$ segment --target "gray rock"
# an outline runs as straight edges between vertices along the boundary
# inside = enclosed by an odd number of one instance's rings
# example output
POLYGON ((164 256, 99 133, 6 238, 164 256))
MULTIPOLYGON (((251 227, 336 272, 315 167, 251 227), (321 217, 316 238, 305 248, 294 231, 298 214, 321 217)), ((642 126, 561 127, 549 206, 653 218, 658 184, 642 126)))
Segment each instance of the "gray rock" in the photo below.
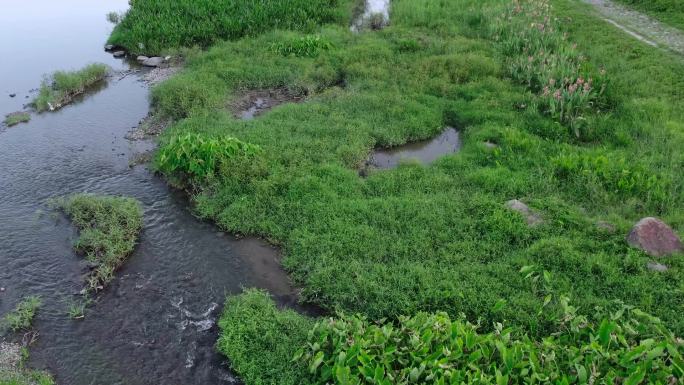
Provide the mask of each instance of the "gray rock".
POLYGON ((11 98, 14 98, 16 95, 16 93, 13 93, 9 94, 10 99, 11 98))
POLYGON ((609 233, 615 233, 617 229, 616 228, 613 224, 606 221, 598 221, 595 226, 599 229, 609 233))
POLYGON ((114 49, 114 45, 108 44, 104 46, 104 48, 106 51, 110 51, 114 49))
POLYGON ((141 55, 137 57, 137 61, 141 63, 149 59, 147 56, 145 56, 141 55))
POLYGON ((537 213, 531 209, 525 204, 519 200, 515 199, 506 202, 506 207, 521 214, 525 219, 529 227, 534 227, 539 225, 544 222, 541 216, 537 213))
POLYGON ((159 57, 150 57, 142 62, 143 65, 145 66, 152 67, 156 67, 160 66, 163 62, 163 58, 159 57))
POLYGON ((484 144, 487 148, 492 149, 493 149, 500 147, 495 143, 489 141, 485 141, 484 144))
POLYGON ((650 270, 658 272, 665 272, 669 269, 668 266, 658 263, 654 262, 650 262, 647 264, 647 268, 650 270))
POLYGON ((115 51, 114 53, 113 51, 113 56, 119 58, 117 57, 121 57, 125 56, 125 51, 115 51))
POLYGON ((647 217, 637 222, 628 235, 626 240, 630 246, 640 249, 653 256, 660 257, 684 252, 684 246, 676 233, 666 224, 657 218, 647 217))

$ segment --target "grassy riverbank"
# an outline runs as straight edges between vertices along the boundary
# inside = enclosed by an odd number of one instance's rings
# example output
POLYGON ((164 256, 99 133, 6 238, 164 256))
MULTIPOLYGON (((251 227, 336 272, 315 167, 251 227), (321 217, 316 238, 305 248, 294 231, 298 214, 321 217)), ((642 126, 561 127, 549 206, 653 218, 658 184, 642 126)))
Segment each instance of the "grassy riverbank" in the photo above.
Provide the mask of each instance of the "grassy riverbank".
POLYGON ((140 204, 136 199, 122 197, 102 196, 87 194, 78 194, 56 201, 56 205, 63 210, 79 230, 79 237, 76 241, 74 246, 76 250, 84 255, 87 260, 93 264, 93 268, 86 282, 86 291, 91 292, 96 292, 113 279, 114 273, 124 262, 134 249, 140 232, 142 228, 142 209, 140 204))
MULTIPOLYGON (((354 35, 345 23, 327 25, 316 31, 275 31, 213 46, 209 51, 189 59, 185 71, 152 90, 156 113, 177 121, 162 137, 157 166, 169 177, 192 190, 198 213, 232 232, 261 235, 283 247, 285 266, 302 289, 302 298, 332 312, 361 313, 373 321, 445 311, 453 321, 462 315, 472 323, 480 321, 484 332, 491 331, 494 322, 504 322, 536 339, 558 331, 558 311, 567 311, 559 298, 552 309, 542 310, 550 293, 567 294, 580 314, 590 314, 597 306, 608 310, 617 300, 658 316, 677 335, 684 333, 682 255, 662 260, 670 269, 661 273, 646 269, 651 257, 627 245, 624 238, 633 224, 644 216, 659 216, 681 234, 684 227, 684 152, 684 65, 678 57, 635 42, 591 15, 585 4, 556 0, 549 16, 544 1, 514 2, 463 0, 458 1, 394 0, 391 25, 383 31, 354 35), (375 147, 396 146, 437 135, 448 126, 459 128, 464 145, 458 154, 445 156, 429 167, 409 162, 393 170, 374 170, 364 179, 358 171, 375 147), (282 105, 251 121, 237 120, 231 107, 248 91, 270 89, 304 98, 303 102, 282 105), (535 227, 505 205, 511 199, 522 199, 543 221, 535 227), (320 50, 299 49, 302 42, 325 42, 320 50), (170 155, 183 162, 167 163, 170 155)), ((228 301, 220 346, 249 384, 277 383, 272 377, 256 375, 256 368, 283 368, 284 378, 297 378, 285 357, 302 341, 301 325, 311 321, 288 313, 278 316, 267 300, 249 295, 228 301), (245 336, 258 336, 259 351, 248 348, 254 340, 245 336)))
POLYGON ((269 1, 233 0, 183 0, 169 2, 164 0, 137 1, 113 32, 108 42, 125 48, 133 53, 158 54, 164 49, 198 46, 205 47, 222 40, 254 35, 275 28, 311 31, 319 24, 330 22, 340 22, 348 19, 351 11, 351 0, 291 0, 269 1))
POLYGON ((684 2, 677 0, 616 0, 619 2, 630 6, 638 10, 646 13, 674 27, 684 30, 684 2))

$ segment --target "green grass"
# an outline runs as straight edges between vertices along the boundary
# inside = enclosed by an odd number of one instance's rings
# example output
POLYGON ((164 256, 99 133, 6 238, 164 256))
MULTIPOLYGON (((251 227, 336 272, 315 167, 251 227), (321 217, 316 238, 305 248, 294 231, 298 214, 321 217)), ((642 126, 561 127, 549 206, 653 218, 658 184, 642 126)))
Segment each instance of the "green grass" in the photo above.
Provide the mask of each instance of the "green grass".
POLYGON ((56 205, 63 210, 80 231, 79 236, 74 246, 77 251, 83 254, 88 261, 98 264, 88 278, 86 288, 90 292, 95 292, 99 290, 114 277, 114 273, 132 252, 135 246, 142 227, 142 211, 140 203, 136 200, 131 198, 85 194, 76 194, 56 201, 56 205))
MULTIPOLYGON (((570 38, 589 59, 588 65, 606 70, 610 82, 605 97, 611 102, 597 111, 585 112, 586 128, 580 137, 537 107, 528 88, 509 79, 504 58, 489 32, 493 18, 477 1, 440 2, 398 0, 393 3, 393 25, 379 33, 352 35, 346 26, 324 28, 320 36, 334 46, 313 58, 280 55, 269 47, 302 35, 290 32, 273 32, 254 38, 220 44, 188 63, 185 71, 152 91, 156 111, 179 120, 162 138, 162 152, 177 137, 190 133, 210 137, 231 137, 260 146, 263 154, 252 162, 227 165, 194 198, 198 212, 229 231, 262 235, 284 247, 284 265, 303 289, 302 298, 330 310, 358 311, 374 319, 426 311, 447 311, 450 315, 466 314, 469 320, 500 318, 542 334, 550 326, 533 311, 539 302, 517 272, 524 265, 534 265, 553 274, 556 289, 570 294, 582 310, 621 299, 658 316, 678 333, 684 332, 681 257, 669 259, 670 271, 660 275, 645 269, 649 256, 628 247, 624 239, 632 224, 643 216, 658 216, 680 231, 684 226, 684 180, 679 176, 684 160, 684 112, 681 95, 684 67, 677 57, 631 42, 618 32, 592 18, 582 6, 557 1, 557 15, 573 17, 570 38), (373 147, 392 146, 435 136, 449 125, 461 128, 464 145, 460 153, 445 157, 428 168, 410 163, 395 170, 374 172, 364 180, 356 172, 373 147), (242 89, 281 88, 309 97, 305 103, 284 105, 250 122, 236 120, 226 108, 242 89), (505 209, 505 201, 519 197, 543 215, 546 224, 528 229, 523 218, 505 209), (502 298, 510 304, 501 314, 492 314, 492 306, 502 298), (614 234, 594 225, 604 219, 616 225, 614 234), (498 143, 499 149, 486 148, 485 141, 498 143)), ((496 16, 502 12, 498 1, 491 1, 496 16)))
POLYGON ((251 385, 304 385, 302 378, 305 368, 304 364, 291 362, 295 353, 307 340, 308 331, 313 327, 314 321, 289 310, 279 311, 267 294, 256 290, 249 290, 244 295, 228 298, 218 326, 223 330, 216 347, 231 359, 231 367, 240 374, 242 380, 251 385))
POLYGON ((14 310, 7 314, 2 319, 2 326, 13 332, 29 329, 36 314, 42 303, 41 299, 35 296, 31 296, 25 298, 16 306, 14 310))
POLYGON ((618 2, 632 7, 637 10, 642 11, 674 27, 684 30, 684 3, 680 0, 615 0, 618 2))
POLYGON ((43 81, 38 94, 33 103, 38 112, 58 109, 71 102, 75 96, 82 94, 91 86, 105 78, 109 70, 107 66, 103 64, 90 64, 82 69, 75 71, 57 71, 43 81))
POLYGON ((54 385, 54 381, 51 375, 46 372, 29 370, 25 368, 25 364, 28 359, 28 349, 17 344, 5 342, 0 342, 0 385, 54 385))
POLYGON ((24 123, 30 121, 31 117, 29 113, 25 112, 16 112, 6 115, 4 122, 8 127, 10 127, 16 125, 20 123, 24 123))
POLYGON ((275 28, 305 31, 314 31, 320 23, 349 20, 351 12, 351 0, 284 0, 276 1, 256 0, 180 0, 176 1, 154 0, 138 0, 133 2, 131 8, 117 26, 109 39, 110 44, 121 46, 134 53, 159 54, 163 49, 197 46, 206 47, 220 40, 233 39, 256 34, 275 28))

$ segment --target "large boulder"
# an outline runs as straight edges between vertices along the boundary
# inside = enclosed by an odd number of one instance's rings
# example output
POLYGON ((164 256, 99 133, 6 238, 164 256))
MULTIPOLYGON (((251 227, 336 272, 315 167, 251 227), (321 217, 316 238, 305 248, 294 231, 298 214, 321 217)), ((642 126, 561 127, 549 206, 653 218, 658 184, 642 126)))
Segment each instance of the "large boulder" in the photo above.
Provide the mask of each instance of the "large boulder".
POLYGON ((684 252, 684 246, 676 233, 667 224, 656 218, 648 217, 642 219, 636 223, 627 237, 627 243, 633 247, 641 249, 650 255, 658 257, 684 252))
POLYGON ((543 223, 543 220, 541 216, 530 208, 520 200, 514 199, 506 202, 506 207, 521 214, 525 219, 529 227, 534 227, 543 223))

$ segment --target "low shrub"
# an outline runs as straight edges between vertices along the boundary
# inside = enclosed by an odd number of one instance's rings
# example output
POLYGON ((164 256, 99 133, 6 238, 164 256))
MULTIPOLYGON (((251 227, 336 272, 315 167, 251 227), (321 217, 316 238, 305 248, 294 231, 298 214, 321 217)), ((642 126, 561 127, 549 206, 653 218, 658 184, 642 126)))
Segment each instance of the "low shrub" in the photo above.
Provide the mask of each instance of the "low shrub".
POLYGON ((156 160, 157 167, 161 172, 170 176, 177 174, 189 177, 194 182, 202 182, 212 177, 221 166, 237 158, 254 157, 260 150, 259 146, 252 145, 231 137, 221 137, 213 138, 198 134, 189 133, 184 135, 174 137, 159 150, 156 160))
POLYGON ((108 196, 101 196, 89 194, 77 194, 54 201, 55 205, 63 210, 70 218, 75 226, 81 231, 74 246, 77 251, 84 254, 87 260, 94 263, 95 267, 87 279, 86 291, 96 292, 113 279, 115 270, 119 268, 126 258, 133 251, 142 227, 142 211, 140 202, 132 198, 108 196))
POLYGON ((80 70, 76 71, 57 71, 50 76, 43 80, 38 96, 34 99, 33 103, 35 107, 39 112, 57 110, 72 101, 74 97, 85 92, 88 87, 104 79, 108 72, 109 68, 103 64, 91 64, 80 70))
POLYGON ((13 311, 5 315, 2 320, 2 325, 13 332, 29 329, 36 314, 42 303, 41 299, 36 296, 31 296, 23 299, 16 307, 13 311))

